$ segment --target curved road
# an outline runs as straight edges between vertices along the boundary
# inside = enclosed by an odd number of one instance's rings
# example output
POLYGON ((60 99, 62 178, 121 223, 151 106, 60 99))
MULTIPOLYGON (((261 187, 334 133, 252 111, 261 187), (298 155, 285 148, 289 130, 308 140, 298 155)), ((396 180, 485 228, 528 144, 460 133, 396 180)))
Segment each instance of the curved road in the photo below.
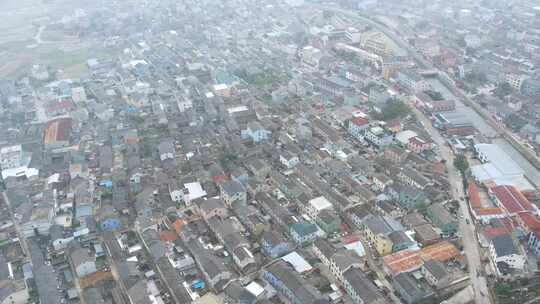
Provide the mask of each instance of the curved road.
MULTIPOLYGON (((447 161, 449 174, 449 180, 453 197, 460 202, 460 209, 463 215, 460 220, 460 230, 465 253, 468 263, 470 279, 474 290, 475 299, 475 303, 480 304, 492 303, 488 287, 486 278, 482 276, 477 276, 477 272, 482 269, 480 249, 479 250, 474 224, 467 205, 465 201, 461 199, 464 195, 464 191, 460 175, 453 166, 454 155, 447 145, 440 133, 431 126, 431 122, 427 120, 423 114, 417 112, 417 116, 423 122, 433 139, 439 147, 442 157, 447 161), (468 220, 470 224, 465 223, 468 220)), ((433 65, 426 60, 406 42, 402 38, 397 36, 385 26, 368 18, 359 15, 353 12, 341 9, 327 7, 319 5, 311 5, 316 8, 326 10, 345 15, 350 18, 362 21, 376 28, 382 32, 395 42, 400 47, 408 51, 411 56, 424 67, 430 69, 434 69, 433 65)))
MULTIPOLYGON (((539 170, 540 170, 540 159, 533 153, 515 138, 515 135, 500 126, 490 114, 480 107, 477 103, 473 101, 462 91, 459 88, 447 86, 449 90, 453 92, 456 96, 460 98, 462 102, 469 106, 483 119, 505 140, 517 150, 526 160, 530 162, 532 166, 539 170)), ((345 15, 350 18, 353 18, 363 22, 375 28, 380 31, 397 44, 401 48, 407 51, 415 60, 422 67, 426 69, 440 71, 432 63, 427 60, 415 49, 406 41, 399 36, 395 31, 384 24, 373 20, 365 16, 360 15, 355 12, 342 9, 326 7, 321 5, 311 5, 316 8, 326 10, 345 15)))
POLYGON ((436 129, 432 126, 430 121, 416 109, 413 109, 418 117, 422 122, 430 135, 439 148, 441 156, 446 160, 448 172, 449 181, 453 198, 460 202, 460 210, 463 216, 460 217, 459 228, 461 235, 464 250, 467 260, 470 280, 474 289, 475 303, 479 304, 488 303, 492 303, 487 285, 487 279, 483 276, 477 276, 477 271, 482 273, 483 267, 481 260, 481 255, 476 236, 475 226, 467 204, 463 198, 465 197, 462 180, 460 174, 453 165, 454 155, 450 148, 446 144, 445 140, 436 129))

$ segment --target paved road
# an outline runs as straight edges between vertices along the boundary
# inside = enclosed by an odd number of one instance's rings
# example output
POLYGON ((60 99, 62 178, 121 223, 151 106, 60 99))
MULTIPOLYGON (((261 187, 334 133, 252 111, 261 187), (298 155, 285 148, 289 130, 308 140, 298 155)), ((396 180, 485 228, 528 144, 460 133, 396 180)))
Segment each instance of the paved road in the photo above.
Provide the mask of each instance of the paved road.
POLYGON ((368 245, 368 243, 363 236, 360 239, 365 249, 366 256, 369 268, 376 272, 376 273, 380 282, 387 287, 390 292, 388 296, 392 299, 393 303, 402 303, 400 299, 394 294, 394 288, 386 278, 385 274, 379 264, 378 266, 372 253, 372 249, 368 245))
POLYGON ((126 286, 124 281, 120 275, 118 268, 117 262, 125 260, 121 250, 112 233, 104 235, 102 240, 108 255, 111 272, 115 280, 119 286, 123 296, 126 298, 128 297, 128 290, 126 286))
POLYGON ((489 294, 486 277, 482 276, 477 276, 477 271, 482 270, 481 257, 474 224, 466 202, 461 198, 465 197, 462 180, 460 174, 453 165, 454 155, 439 132, 432 126, 430 121, 421 113, 415 109, 414 110, 418 117, 423 123, 427 131, 438 146, 442 157, 447 163, 449 180, 453 197, 460 202, 460 210, 463 216, 460 218, 459 226, 465 253, 468 262, 469 274, 474 291, 475 299, 475 303, 479 304, 488 303, 492 303, 489 294), (470 224, 466 224, 468 219, 470 224))
MULTIPOLYGON (((449 174, 449 180, 453 197, 460 202, 460 209, 463 215, 460 220, 460 230, 464 247, 465 254, 468 262, 470 279, 475 293, 475 303, 479 304, 488 303, 492 303, 489 294, 486 278, 481 276, 477 276, 477 271, 482 269, 480 251, 476 237, 476 231, 467 205, 465 201, 461 199, 464 195, 464 191, 460 175, 453 166, 454 155, 439 132, 431 126, 431 122, 416 110, 417 115, 423 122, 428 132, 439 147, 441 155, 447 162, 449 174), (467 219, 470 224, 465 223, 467 219)), ((368 18, 361 16, 354 12, 335 8, 318 5, 312 5, 314 7, 331 11, 339 14, 343 14, 353 19, 360 20, 376 28, 395 41, 398 46, 408 51, 412 57, 424 67, 433 69, 433 65, 426 60, 404 40, 386 27, 368 18)))
POLYGON ((59 304, 62 297, 61 291, 57 289, 56 275, 52 266, 45 264, 45 258, 39 244, 33 239, 28 240, 28 250, 29 248, 32 262, 34 276, 39 296, 40 303, 45 304, 59 304))
POLYGON ((26 237, 24 235, 20 224, 18 219, 15 218, 13 209, 10 202, 7 192, 3 191, 2 194, 2 198, 7 207, 9 213, 12 220, 18 237, 21 245, 21 248, 25 256, 28 258, 30 257, 31 252, 30 252, 26 237))
MULTIPOLYGON (((342 14, 352 19, 356 19, 365 23, 375 28, 385 34, 390 40, 394 41, 399 48, 406 50, 411 57, 423 68, 440 71, 432 63, 427 60, 415 49, 406 41, 402 38, 397 29, 392 29, 381 23, 377 22, 366 16, 362 16, 353 11, 313 4, 312 7, 325 10, 331 11, 335 13, 342 14)), ((517 140, 515 135, 511 132, 503 128, 492 118, 491 114, 484 110, 475 102, 470 99, 464 92, 457 88, 453 88, 458 101, 462 102, 471 107, 484 121, 488 125, 495 130, 498 135, 500 135, 510 144, 534 167, 540 171, 540 159, 533 153, 529 149, 525 147, 517 140)))

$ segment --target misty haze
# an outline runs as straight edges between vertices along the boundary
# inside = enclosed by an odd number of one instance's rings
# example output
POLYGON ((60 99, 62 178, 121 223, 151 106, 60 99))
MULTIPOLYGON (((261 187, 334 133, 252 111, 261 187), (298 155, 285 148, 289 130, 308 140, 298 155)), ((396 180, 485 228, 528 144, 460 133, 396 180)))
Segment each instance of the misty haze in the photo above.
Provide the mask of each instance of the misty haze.
POLYGON ((540 301, 540 0, 71 0, 0 0, 0 185, 0 304, 171 304, 176 303, 217 304, 534 304, 540 301))

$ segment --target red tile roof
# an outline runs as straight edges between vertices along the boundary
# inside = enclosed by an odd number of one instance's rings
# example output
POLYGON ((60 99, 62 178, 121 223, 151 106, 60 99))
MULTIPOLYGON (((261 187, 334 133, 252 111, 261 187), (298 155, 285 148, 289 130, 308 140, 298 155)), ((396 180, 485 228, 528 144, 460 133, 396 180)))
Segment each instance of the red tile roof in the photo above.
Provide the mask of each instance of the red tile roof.
POLYGON ((514 231, 515 225, 515 224, 511 218, 499 218, 498 221, 504 225, 510 233, 514 231))
POLYGON ((503 186, 496 186, 491 188, 491 191, 493 194, 501 204, 504 209, 509 213, 512 214, 529 211, 536 211, 532 205, 528 200, 519 190, 512 186, 505 185, 503 186))
POLYGON ((397 275, 404 272, 408 272, 416 270, 422 267, 423 261, 420 256, 419 251, 414 251, 405 250, 389 255, 384 256, 383 259, 386 268, 390 271, 392 275, 397 275))
POLYGON ((442 262, 446 262, 452 259, 457 258, 461 256, 461 252, 451 243, 447 241, 443 241, 438 243, 422 248, 420 252, 420 255, 424 261, 432 260, 436 260, 442 262))
POLYGON ((49 122, 45 130, 44 140, 45 144, 53 144, 60 141, 68 141, 71 135, 72 127, 72 122, 71 118, 59 118, 49 122))
POLYGON ((522 227, 530 231, 533 230, 540 230, 540 219, 531 213, 519 213, 518 215, 520 219, 520 221, 524 227, 522 227))
POLYGON ((503 214, 504 212, 501 208, 495 207, 488 207, 486 208, 475 209, 474 213, 475 212, 477 216, 483 216, 496 215, 503 214))
POLYGON ((172 227, 179 236, 181 232, 182 231, 182 227, 184 224, 184 223, 181 219, 177 219, 176 221, 172 223, 172 227))
POLYGON ((359 236, 355 235, 349 235, 345 237, 343 241, 344 244, 348 244, 359 241, 360 240, 359 236))
POLYGON ((440 174, 444 174, 446 170, 446 166, 445 164, 441 162, 436 162, 438 163, 433 163, 431 167, 432 171, 432 172, 440 174))
POLYGON ((506 226, 500 227, 489 227, 491 226, 484 228, 484 236, 489 240, 490 240, 498 236, 504 235, 508 235, 510 233, 509 232, 506 226))
POLYGON ((442 262, 446 262, 452 259, 460 257, 461 255, 460 251, 451 243, 447 241, 443 241, 438 243, 425 247, 420 250, 405 250, 392 254, 384 256, 383 260, 385 267, 389 270, 392 275, 396 275, 400 273, 414 271, 422 267, 425 261, 432 260, 436 260, 442 262))
POLYGON ((430 140, 417 136, 410 138, 409 143, 420 146, 421 145, 427 145, 433 143, 430 140))
POLYGON ((177 239, 177 234, 176 236, 173 232, 167 231, 161 231, 160 234, 160 239, 163 241, 173 242, 174 241, 177 239))
POLYGON ((368 124, 370 122, 366 119, 361 117, 356 117, 358 118, 355 118, 351 121, 354 125, 361 126, 368 124))
POLYGON ((481 201, 479 193, 479 190, 475 182, 470 182, 468 186, 468 191, 469 201, 472 209, 473 208, 481 208, 481 201))
POLYGON ((47 110, 49 112, 57 112, 61 111, 68 110, 68 111, 74 109, 75 105, 71 98, 64 98, 60 100, 52 103, 48 105, 47 110))

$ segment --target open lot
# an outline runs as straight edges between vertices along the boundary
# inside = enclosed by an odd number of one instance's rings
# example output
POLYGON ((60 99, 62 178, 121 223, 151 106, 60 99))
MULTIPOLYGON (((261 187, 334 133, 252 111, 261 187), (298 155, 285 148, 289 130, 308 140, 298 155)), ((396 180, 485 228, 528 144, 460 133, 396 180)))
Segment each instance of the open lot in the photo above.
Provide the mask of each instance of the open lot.
MULTIPOLYGON (((39 64, 47 65, 54 70, 63 70, 63 77, 77 77, 86 71, 85 62, 90 57, 96 57, 100 58, 107 57, 104 51, 98 43, 83 41, 60 30, 48 28, 47 25, 60 19, 64 16, 69 16, 73 14, 75 8, 72 2, 60 1, 44 2, 40 0, 5 0, 0 2, 0 18, 4 21, 0 22, 0 54, 3 60, 0 64, 0 78, 17 78, 28 72, 32 65, 39 64)), ((77 1, 77 7, 84 6, 86 1, 77 1)))

